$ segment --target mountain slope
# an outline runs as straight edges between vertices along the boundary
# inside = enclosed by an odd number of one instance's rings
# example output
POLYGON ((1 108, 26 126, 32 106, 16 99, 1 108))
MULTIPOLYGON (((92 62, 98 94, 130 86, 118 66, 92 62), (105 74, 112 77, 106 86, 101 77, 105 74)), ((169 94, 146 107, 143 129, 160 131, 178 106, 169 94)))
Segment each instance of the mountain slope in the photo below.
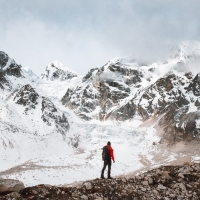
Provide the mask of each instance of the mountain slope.
POLYGON ((173 139, 167 136, 163 136, 170 144, 187 138, 196 139, 200 139, 199 122, 199 81, 199 74, 194 76, 191 72, 182 70, 187 65, 189 66, 194 64, 194 61, 200 63, 200 43, 192 43, 184 42, 177 50, 173 49, 173 57, 162 63, 146 63, 130 57, 113 59, 101 68, 90 70, 87 75, 83 77, 79 84, 68 88, 66 93, 62 99, 62 104, 75 111, 74 112, 85 120, 97 119, 102 121, 109 120, 115 120, 120 121, 136 119, 141 119, 144 121, 151 118, 156 119, 158 123, 160 118, 164 113, 166 118, 171 113, 175 113, 171 122, 166 130, 166 124, 160 123, 164 133, 169 132, 169 128, 173 133, 173 139), (179 113, 182 108, 186 112, 179 113), (173 111, 168 112, 173 106, 173 111), (182 135, 182 137, 177 137, 177 135, 182 135))
POLYGON ((37 86, 42 84, 42 82, 30 69, 23 69, 20 65, 16 64, 14 60, 8 57, 8 55, 1 51, 0 56, 1 69, 0 74, 0 139, 1 143, 0 147, 1 151, 1 162, 4 161, 4 165, 1 166, 0 170, 6 169, 14 165, 12 163, 19 164, 29 159, 37 157, 41 155, 41 151, 43 151, 43 155, 51 155, 52 152, 72 151, 73 147, 73 140, 75 144, 77 139, 73 139, 76 135, 69 133, 70 126, 65 112, 61 111, 58 107, 54 105, 50 98, 44 95, 37 86), (63 150, 59 150, 61 146, 63 150))

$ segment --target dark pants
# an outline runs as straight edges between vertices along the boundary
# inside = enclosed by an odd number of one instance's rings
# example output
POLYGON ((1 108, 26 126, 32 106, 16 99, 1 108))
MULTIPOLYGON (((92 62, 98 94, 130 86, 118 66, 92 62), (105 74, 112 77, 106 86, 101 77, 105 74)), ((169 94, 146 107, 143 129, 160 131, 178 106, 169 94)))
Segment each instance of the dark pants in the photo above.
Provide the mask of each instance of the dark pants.
POLYGON ((104 172, 106 168, 107 164, 108 166, 108 179, 110 177, 111 169, 111 160, 105 160, 104 163, 101 173, 101 177, 102 177, 104 176, 104 172))

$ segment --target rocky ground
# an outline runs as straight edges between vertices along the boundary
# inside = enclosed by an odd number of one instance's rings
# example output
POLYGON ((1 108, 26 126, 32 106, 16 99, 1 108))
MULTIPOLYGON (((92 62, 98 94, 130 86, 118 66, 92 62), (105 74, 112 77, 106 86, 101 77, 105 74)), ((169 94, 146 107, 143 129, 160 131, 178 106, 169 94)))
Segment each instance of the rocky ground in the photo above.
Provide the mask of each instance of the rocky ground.
POLYGON ((134 177, 126 178, 114 178, 110 180, 106 179, 97 179, 89 181, 84 182, 79 184, 75 187, 58 187, 50 185, 39 185, 32 187, 25 188, 19 191, 8 194, 1 195, 0 198, 2 200, 10 200, 33 199, 33 200, 40 199, 52 200, 61 199, 77 199, 90 200, 97 199, 95 200, 123 199, 127 199, 141 200, 145 199, 152 200, 158 199, 162 200, 174 199, 179 200, 196 200, 200 199, 200 163, 194 163, 192 164, 186 163, 182 166, 162 166, 156 169, 154 169, 134 177))

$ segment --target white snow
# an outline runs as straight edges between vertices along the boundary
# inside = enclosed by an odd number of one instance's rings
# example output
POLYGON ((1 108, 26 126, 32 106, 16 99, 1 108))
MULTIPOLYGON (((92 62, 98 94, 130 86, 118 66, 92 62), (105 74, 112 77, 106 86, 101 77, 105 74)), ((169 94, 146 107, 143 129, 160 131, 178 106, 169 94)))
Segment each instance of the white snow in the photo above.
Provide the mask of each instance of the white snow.
POLYGON ((190 102, 189 107, 187 114, 188 113, 196 112, 197 111, 197 107, 193 104, 195 103, 191 103, 190 102))

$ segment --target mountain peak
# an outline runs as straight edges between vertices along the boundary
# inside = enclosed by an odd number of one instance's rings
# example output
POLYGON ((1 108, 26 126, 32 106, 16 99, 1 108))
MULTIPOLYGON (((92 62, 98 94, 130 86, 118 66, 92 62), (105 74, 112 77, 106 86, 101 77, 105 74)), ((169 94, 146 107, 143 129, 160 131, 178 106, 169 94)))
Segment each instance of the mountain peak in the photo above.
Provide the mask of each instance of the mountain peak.
POLYGON ((47 66, 43 74, 41 74, 41 78, 45 80, 49 80, 52 81, 57 80, 64 81, 72 79, 73 77, 77 77, 78 76, 77 73, 64 66, 60 61, 56 60, 55 61, 47 65, 47 66))
POLYGON ((47 65, 50 66, 54 68, 65 70, 67 69, 70 70, 66 67, 64 67, 64 66, 60 61, 56 60, 51 63, 47 65))

